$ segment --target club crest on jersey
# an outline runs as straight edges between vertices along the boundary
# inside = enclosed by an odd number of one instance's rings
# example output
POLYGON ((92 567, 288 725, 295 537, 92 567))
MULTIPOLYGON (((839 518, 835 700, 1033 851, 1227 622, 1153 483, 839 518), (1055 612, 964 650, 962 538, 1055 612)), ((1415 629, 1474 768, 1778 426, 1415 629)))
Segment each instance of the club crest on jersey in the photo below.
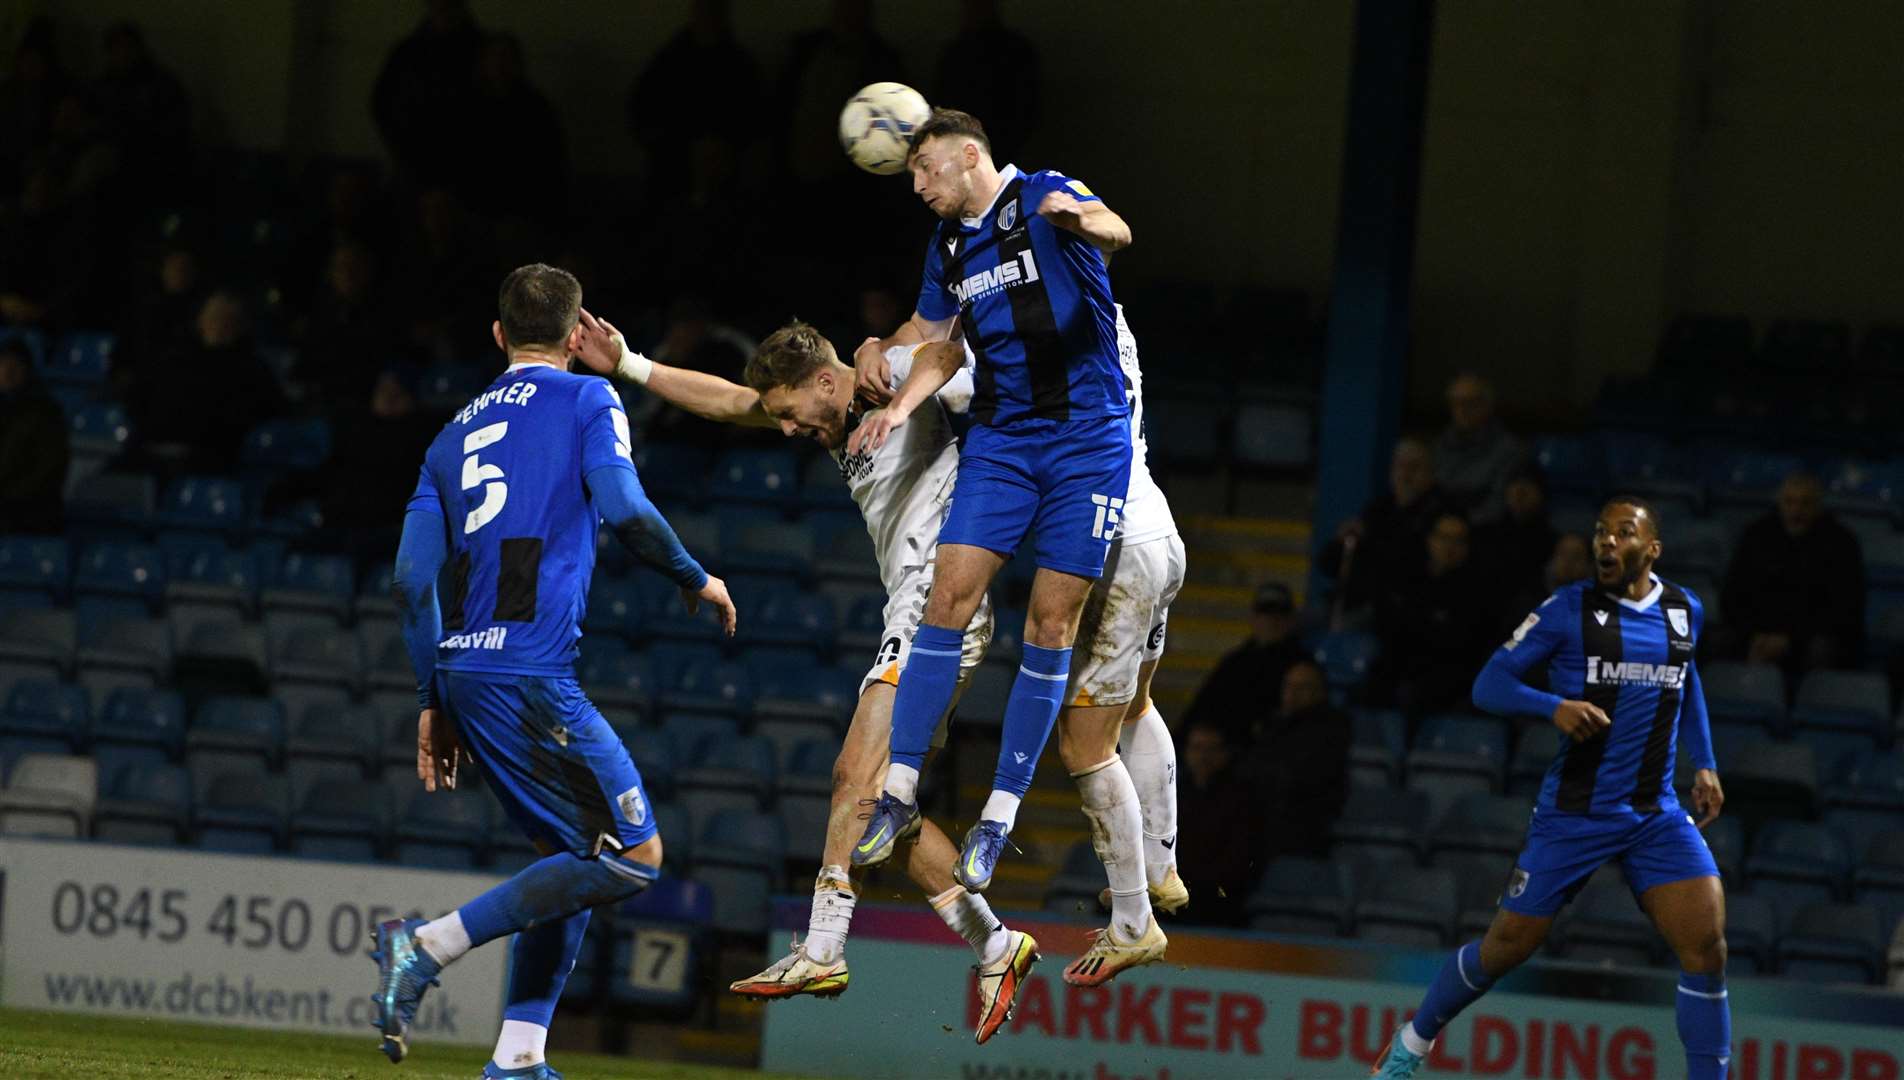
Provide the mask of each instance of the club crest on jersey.
POLYGON ((1508 884, 1507 893, 1509 897, 1517 898, 1524 894, 1529 882, 1529 875, 1526 871, 1516 867, 1512 873, 1508 884))
POLYGON ((638 786, 633 787, 622 793, 618 798, 619 807, 625 819, 632 825, 639 827, 646 821, 648 814, 647 805, 638 786))
POLYGON ((997 219, 997 228, 1002 231, 1009 231, 1017 224, 1018 214, 1018 199, 1012 199, 1006 202, 997 219))
POLYGON ((1674 632, 1678 635, 1684 637, 1690 634, 1689 614, 1686 609, 1674 607, 1666 609, 1668 620, 1674 632))

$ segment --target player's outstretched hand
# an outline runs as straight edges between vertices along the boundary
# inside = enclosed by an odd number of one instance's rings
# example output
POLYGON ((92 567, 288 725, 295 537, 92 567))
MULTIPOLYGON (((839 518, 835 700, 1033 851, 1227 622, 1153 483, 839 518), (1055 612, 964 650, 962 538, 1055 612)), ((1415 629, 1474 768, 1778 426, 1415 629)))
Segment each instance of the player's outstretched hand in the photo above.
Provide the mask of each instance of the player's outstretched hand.
POLYGON ((575 355, 585 367, 599 375, 612 376, 620 362, 625 348, 625 340, 621 332, 605 319, 595 317, 584 307, 580 312, 578 323, 579 344, 575 355))
POLYGON ((868 412, 848 438, 847 449, 849 455, 873 452, 885 445, 892 431, 905 424, 909 413, 892 406, 868 412))
POLYGON ((875 404, 882 405, 891 400, 892 394, 890 387, 891 369, 880 346, 881 339, 868 336, 854 352, 856 395, 875 404))
POLYGON ((1576 742, 1583 742, 1605 732, 1611 726, 1611 721, 1600 707, 1586 701, 1568 700, 1561 703, 1556 709, 1552 717, 1554 724, 1576 742))
POLYGON ((448 789, 455 789, 457 785, 458 762, 463 755, 459 736, 454 725, 440 709, 432 708, 419 712, 417 771, 428 792, 435 792, 440 785, 448 789))
POLYGON ((684 588, 680 590, 684 605, 690 614, 698 613, 700 602, 704 600, 715 606, 719 614, 725 634, 731 638, 737 630, 737 611, 723 580, 709 574, 706 583, 698 592, 684 588))
POLYGON ((1041 202, 1038 208, 1038 214, 1054 225, 1069 230, 1075 230, 1080 223, 1081 211, 1081 204, 1076 198, 1062 191, 1051 191, 1041 202))
POLYGON ((1700 769, 1695 772, 1690 795, 1693 808, 1698 815, 1697 827, 1703 829, 1720 816, 1725 798, 1716 770, 1700 769))

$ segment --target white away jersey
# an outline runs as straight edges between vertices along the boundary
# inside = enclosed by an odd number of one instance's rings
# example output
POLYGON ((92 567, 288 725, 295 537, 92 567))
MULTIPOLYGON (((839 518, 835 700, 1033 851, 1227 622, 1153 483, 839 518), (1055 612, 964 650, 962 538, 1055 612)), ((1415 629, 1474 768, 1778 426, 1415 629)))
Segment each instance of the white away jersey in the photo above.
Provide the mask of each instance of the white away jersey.
MULTIPOLYGON (((958 460, 957 441, 944 408, 937 397, 921 407, 876 451, 847 455, 843 447, 831 452, 866 522, 875 546, 882 584, 890 597, 896 594, 908 573, 931 562, 952 495, 958 460)), ((910 350, 896 347, 888 353, 905 353, 909 364, 910 350)), ((904 380, 896 368, 894 383, 904 380)))
POLYGON ((1127 544, 1133 545, 1177 534, 1177 528, 1167 500, 1148 470, 1142 389, 1142 375, 1135 341, 1120 304, 1115 307, 1115 319, 1118 359, 1126 381, 1132 439, 1132 466, 1119 537, 1127 544))

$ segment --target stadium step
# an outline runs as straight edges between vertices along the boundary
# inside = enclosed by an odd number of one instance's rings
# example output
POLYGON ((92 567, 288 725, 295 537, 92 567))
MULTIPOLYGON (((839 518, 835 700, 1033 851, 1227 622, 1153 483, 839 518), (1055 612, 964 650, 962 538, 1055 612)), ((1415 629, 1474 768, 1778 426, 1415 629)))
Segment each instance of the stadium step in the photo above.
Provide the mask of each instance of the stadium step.
POLYGON ((1153 681, 1152 696, 1167 720, 1182 713, 1209 672, 1223 654, 1247 636, 1250 601, 1257 586, 1272 580, 1289 586, 1300 608, 1309 572, 1312 531, 1308 521, 1295 517, 1260 517, 1192 515, 1180 520, 1188 559, 1187 582, 1172 606, 1169 650, 1153 681))

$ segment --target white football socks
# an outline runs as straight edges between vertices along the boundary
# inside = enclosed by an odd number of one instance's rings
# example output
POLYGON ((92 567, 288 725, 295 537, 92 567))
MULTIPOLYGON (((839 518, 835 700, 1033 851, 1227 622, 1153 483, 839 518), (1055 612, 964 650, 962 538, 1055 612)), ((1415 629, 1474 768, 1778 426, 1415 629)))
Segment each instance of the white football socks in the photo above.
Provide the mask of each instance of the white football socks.
POLYGON ((1146 874, 1151 885, 1162 883, 1176 862, 1177 815, 1176 759, 1173 738, 1154 703, 1137 720, 1123 726, 1120 736, 1120 752, 1136 791, 1142 815, 1146 874))
POLYGON ((1021 802, 1021 797, 1007 791, 994 789, 991 793, 980 814, 980 819, 1002 822, 1007 833, 1014 827, 1017 812, 1021 802))
POLYGON ((829 964, 838 960, 843 951, 851 921, 856 897, 845 868, 836 864, 822 867, 816 880, 807 935, 804 944, 807 957, 815 963, 829 964))
POLYGON ((1129 943, 1139 941, 1148 931, 1151 915, 1142 841, 1142 823, 1138 797, 1131 777, 1120 757, 1115 755, 1107 761, 1076 774, 1085 816, 1090 820, 1094 850, 1104 866, 1111 891, 1112 907, 1111 928, 1117 940, 1129 943))
POLYGON ((993 913, 983 896, 969 892, 961 886, 956 885, 930 899, 930 904, 949 928, 966 940, 974 949, 981 964, 996 964, 1004 955, 1008 944, 1009 932, 993 913))
POLYGON ((918 770, 906 764, 896 762, 889 764, 886 775, 884 790, 898 799, 909 804, 917 802, 917 787, 920 774, 918 770))
POLYGON ((471 949, 471 943, 459 911, 451 912, 416 929, 415 936, 418 942, 438 963, 440 967, 447 967, 471 949))
POLYGON ((526 1021, 505 1019, 492 1058, 493 1062, 501 1069, 519 1069, 545 1062, 545 1047, 548 1031, 546 1027, 526 1021))

